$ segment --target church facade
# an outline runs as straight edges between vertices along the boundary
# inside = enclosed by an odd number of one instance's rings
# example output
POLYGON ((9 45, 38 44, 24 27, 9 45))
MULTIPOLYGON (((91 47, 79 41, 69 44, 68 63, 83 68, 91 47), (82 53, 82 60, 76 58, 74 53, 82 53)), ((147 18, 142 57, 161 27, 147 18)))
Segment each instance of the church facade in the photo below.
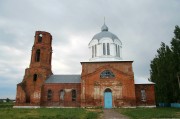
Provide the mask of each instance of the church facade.
POLYGON ((104 24, 101 29, 101 32, 95 35, 92 39, 88 45, 91 52, 91 58, 86 62, 80 62, 82 66, 82 70, 81 75, 56 75, 52 73, 51 65, 52 57, 52 37, 50 33, 42 31, 36 31, 35 36, 34 44, 32 48, 31 60, 29 68, 25 69, 25 74, 23 79, 21 83, 17 84, 16 102, 15 107, 99 107, 108 108, 125 107, 148 106, 155 106, 154 85, 153 83, 141 83, 135 84, 134 78, 134 74, 132 66, 133 61, 125 60, 122 59, 122 43, 118 37, 109 31, 107 26, 104 24))

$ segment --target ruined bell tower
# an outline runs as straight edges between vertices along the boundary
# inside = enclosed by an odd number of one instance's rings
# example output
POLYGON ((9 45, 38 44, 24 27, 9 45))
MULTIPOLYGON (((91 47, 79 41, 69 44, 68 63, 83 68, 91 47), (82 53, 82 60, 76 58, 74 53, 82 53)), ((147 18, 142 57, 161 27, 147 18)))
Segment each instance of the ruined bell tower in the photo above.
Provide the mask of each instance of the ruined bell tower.
POLYGON ((52 37, 50 33, 42 31, 37 31, 36 30, 34 43, 32 49, 31 59, 29 68, 25 69, 25 74, 23 79, 21 83, 17 84, 16 104, 18 106, 22 105, 38 106, 40 105, 41 97, 41 89, 44 82, 47 78, 48 76, 52 75, 51 65, 52 51, 52 37))

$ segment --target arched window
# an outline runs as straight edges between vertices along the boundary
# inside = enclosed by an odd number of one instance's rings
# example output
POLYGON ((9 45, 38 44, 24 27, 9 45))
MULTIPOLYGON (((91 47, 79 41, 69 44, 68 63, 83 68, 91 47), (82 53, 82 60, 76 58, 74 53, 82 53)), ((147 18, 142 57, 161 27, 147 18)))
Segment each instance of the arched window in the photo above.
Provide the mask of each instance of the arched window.
POLYGON ((72 101, 76 101, 76 90, 72 90, 72 101))
POLYGON ((34 74, 33 77, 33 81, 36 81, 37 79, 37 74, 34 74))
POLYGON ((114 78, 116 76, 113 74, 114 73, 109 70, 107 70, 103 71, 100 75, 100 78, 114 78))
POLYGON ((47 98, 48 100, 52 100, 52 90, 49 89, 48 91, 47 98))
POLYGON ((38 39, 38 43, 41 43, 42 41, 42 34, 39 34, 38 39))
POLYGON ((60 100, 64 101, 62 100, 64 100, 64 96, 65 94, 64 90, 60 90, 60 100))
POLYGON ((37 49, 36 52, 35 61, 38 62, 40 61, 40 49, 37 49))

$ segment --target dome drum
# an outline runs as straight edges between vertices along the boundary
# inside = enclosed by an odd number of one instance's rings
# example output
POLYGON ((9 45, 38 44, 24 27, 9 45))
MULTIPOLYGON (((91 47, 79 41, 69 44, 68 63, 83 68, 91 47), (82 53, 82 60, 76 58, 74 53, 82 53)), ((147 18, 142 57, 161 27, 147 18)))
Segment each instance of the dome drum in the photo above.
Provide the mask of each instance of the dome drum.
POLYGON ((89 44, 89 48, 91 52, 92 56, 91 55, 90 61, 114 61, 118 60, 116 61, 122 60, 122 54, 121 56, 122 52, 121 50, 122 48, 122 44, 118 37, 112 33, 108 31, 108 27, 104 24, 101 29, 101 32, 95 35, 92 39, 89 44))

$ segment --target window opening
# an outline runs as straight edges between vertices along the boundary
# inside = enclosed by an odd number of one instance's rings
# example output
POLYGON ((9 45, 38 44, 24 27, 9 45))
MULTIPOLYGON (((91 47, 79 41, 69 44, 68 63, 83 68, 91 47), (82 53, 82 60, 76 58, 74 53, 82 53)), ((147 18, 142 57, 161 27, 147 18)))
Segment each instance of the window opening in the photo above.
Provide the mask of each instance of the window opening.
POLYGON ((36 52, 35 61, 38 62, 40 61, 40 49, 37 49, 36 52))
POLYGON ((48 98, 48 100, 52 100, 52 90, 48 90, 47 100, 48 98))
POLYGON ((38 39, 38 43, 41 43, 42 41, 42 34, 39 34, 38 39))
POLYGON ((116 56, 118 56, 118 52, 117 43, 116 46, 116 56))
POLYGON ((106 55, 106 47, 104 42, 103 45, 103 55, 106 55))
POLYGON ((94 56, 94 46, 92 46, 92 59, 94 56))
POLYGON ((118 44, 118 56, 120 56, 120 48, 118 44))
POLYGON ((76 101, 76 90, 72 90, 72 101, 76 101))
POLYGON ((141 91, 141 99, 144 103, 146 100, 146 93, 144 89, 142 90, 141 91))
POLYGON ((113 74, 114 73, 109 70, 107 70, 103 71, 100 75, 100 78, 114 78, 116 76, 113 74))
POLYGON ((37 74, 34 74, 33 77, 33 81, 36 81, 37 79, 37 74))
POLYGON ((110 55, 110 46, 108 42, 107 45, 107 55, 110 55))
POLYGON ((95 44, 95 58, 97 55, 97 46, 95 44))
POLYGON ((30 103, 30 96, 28 95, 26 95, 26 103, 30 103))
POLYGON ((65 94, 64 90, 60 90, 60 100, 64 101, 62 100, 64 100, 64 96, 65 94))

